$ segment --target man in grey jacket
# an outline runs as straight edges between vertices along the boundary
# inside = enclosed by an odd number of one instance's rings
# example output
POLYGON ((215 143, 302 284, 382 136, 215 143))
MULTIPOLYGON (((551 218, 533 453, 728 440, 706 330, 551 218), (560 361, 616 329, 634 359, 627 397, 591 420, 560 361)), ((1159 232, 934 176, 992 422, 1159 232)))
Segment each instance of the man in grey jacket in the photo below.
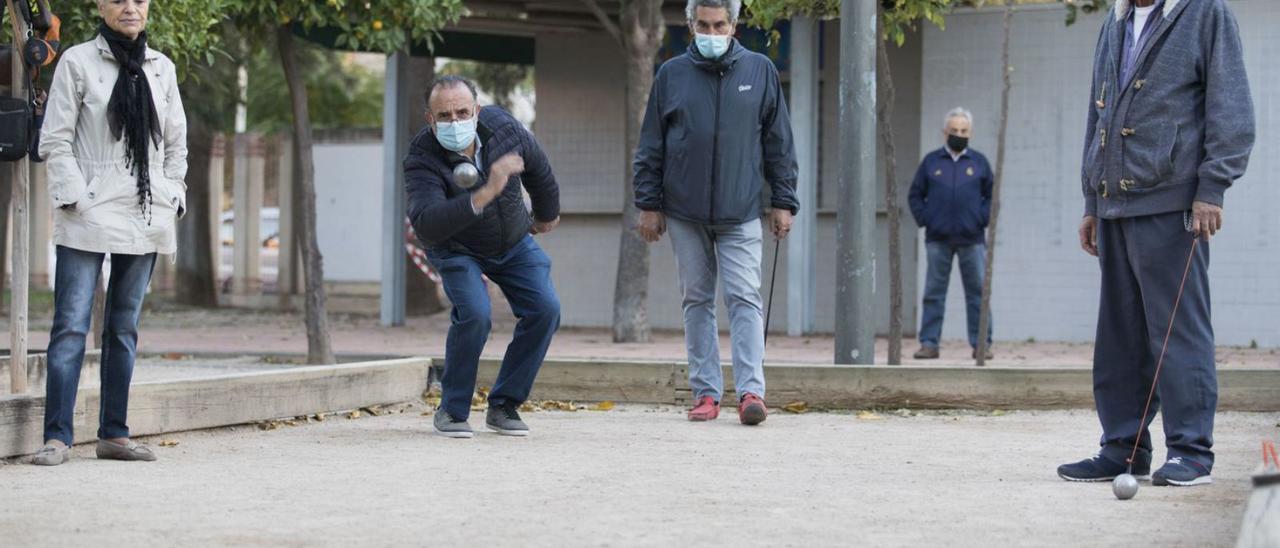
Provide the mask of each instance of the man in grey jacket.
POLYGON ((690 377, 696 403, 687 417, 698 422, 717 418, 723 385, 719 354, 715 299, 717 276, 722 284, 730 319, 733 367, 741 423, 757 425, 767 417, 762 361, 764 348, 763 302, 760 295, 762 250, 761 199, 766 182, 771 190, 770 229, 779 240, 788 235, 798 204, 795 194, 797 171, 789 117, 776 68, 767 57, 746 49, 732 37, 741 7, 741 0, 689 0, 686 13, 693 39, 687 52, 661 65, 651 89, 634 164, 635 204, 641 212, 637 229, 647 242, 657 242, 663 233, 670 231, 683 293, 683 311, 690 377))
POLYGON ((1069 481, 1105 481, 1127 471, 1132 454, 1132 473, 1139 478, 1150 476, 1153 484, 1186 486, 1210 483, 1213 462, 1212 433, 1217 393, 1208 275, 1210 238, 1222 227, 1224 193, 1245 171, 1254 140, 1254 118, 1237 23, 1223 0, 1119 0, 1103 26, 1096 51, 1082 173, 1086 212, 1079 231, 1083 250, 1099 258, 1102 273, 1101 298, 1094 362, 1095 401, 1103 430, 1100 452, 1094 457, 1059 467, 1058 474, 1069 481), (1150 412, 1162 411, 1169 460, 1151 475, 1152 445, 1147 430, 1151 417, 1140 425, 1160 356, 1164 358, 1150 412), (1174 317, 1174 309, 1185 271, 1187 279, 1174 317))

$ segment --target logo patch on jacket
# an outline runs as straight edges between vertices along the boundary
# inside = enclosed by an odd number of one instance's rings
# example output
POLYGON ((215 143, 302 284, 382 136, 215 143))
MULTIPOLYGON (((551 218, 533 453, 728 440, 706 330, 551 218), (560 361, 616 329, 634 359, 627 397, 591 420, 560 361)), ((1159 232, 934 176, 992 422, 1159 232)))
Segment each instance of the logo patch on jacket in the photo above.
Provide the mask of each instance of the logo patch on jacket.
POLYGON ((972 177, 974 174, 974 170, 972 166, 971 166, 966 169, 966 175, 972 177))
POLYGON ((942 171, 943 170, 939 169, 935 171, 934 176, 938 177, 942 176, 942 171))
POLYGON ((748 91, 752 89, 752 85, 741 85, 737 88, 739 92, 743 92, 748 91))

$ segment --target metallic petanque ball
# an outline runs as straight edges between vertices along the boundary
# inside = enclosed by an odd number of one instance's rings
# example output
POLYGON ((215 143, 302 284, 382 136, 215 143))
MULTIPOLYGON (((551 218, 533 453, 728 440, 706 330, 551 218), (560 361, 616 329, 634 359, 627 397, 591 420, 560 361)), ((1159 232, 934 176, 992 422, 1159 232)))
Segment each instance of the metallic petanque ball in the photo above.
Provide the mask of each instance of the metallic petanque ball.
POLYGON ((1135 496, 1139 488, 1139 483, 1133 475, 1125 473, 1115 477, 1113 481, 1113 494, 1120 500, 1129 500, 1135 496))
POLYGON ((478 171, 474 165, 468 162, 463 162, 456 165, 453 171, 454 182, 461 188, 468 189, 474 186, 478 180, 479 176, 478 171))

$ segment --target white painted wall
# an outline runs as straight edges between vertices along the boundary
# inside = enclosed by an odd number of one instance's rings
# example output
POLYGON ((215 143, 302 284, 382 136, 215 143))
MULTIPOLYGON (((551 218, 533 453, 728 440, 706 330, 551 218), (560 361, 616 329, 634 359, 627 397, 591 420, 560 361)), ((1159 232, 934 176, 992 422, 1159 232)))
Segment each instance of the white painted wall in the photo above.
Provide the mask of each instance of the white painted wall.
MULTIPOLYGON (((1102 17, 1082 17, 1074 27, 1064 27, 1062 9, 1022 9, 1014 20, 1012 44, 1013 85, 1008 142, 1008 160, 996 263, 993 308, 995 336, 1001 341, 1022 339, 1091 341, 1095 334, 1099 281, 1097 262, 1080 250, 1076 233, 1083 210, 1079 172, 1090 80, 1091 59, 1102 17)), ((1257 142, 1247 176, 1226 194, 1224 231, 1212 241, 1211 282, 1216 333, 1219 344, 1244 345, 1255 340, 1263 346, 1280 346, 1280 218, 1274 211, 1280 204, 1280 188, 1274 175, 1280 171, 1280 90, 1280 43, 1273 30, 1280 25, 1280 2, 1273 0, 1240 0, 1229 2, 1240 23, 1258 123, 1257 142)), ((968 11, 949 15, 945 32, 929 26, 925 31, 921 133, 924 137, 921 152, 939 145, 926 138, 937 133, 946 110, 961 104, 976 113, 974 145, 994 162, 999 98, 1001 11, 968 11)), ((948 298, 944 338, 965 338, 962 288, 956 271, 948 298)), ((924 261, 922 254, 918 273, 923 288, 924 261)))
POLYGON ((376 141, 371 143, 342 144, 336 143, 317 144, 314 149, 315 177, 317 200, 317 235, 324 260, 325 280, 333 282, 379 282, 381 261, 379 216, 381 212, 382 144, 376 141))

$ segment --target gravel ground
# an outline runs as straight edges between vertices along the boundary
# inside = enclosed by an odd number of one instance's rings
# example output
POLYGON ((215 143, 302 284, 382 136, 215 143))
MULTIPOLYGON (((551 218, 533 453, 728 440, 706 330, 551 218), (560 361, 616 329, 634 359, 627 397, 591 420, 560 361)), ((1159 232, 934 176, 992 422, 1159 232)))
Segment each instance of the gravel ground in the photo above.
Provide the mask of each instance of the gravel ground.
POLYGON ((159 463, 119 463, 94 461, 91 447, 77 447, 75 460, 56 469, 0 463, 0 487, 6 506, 0 514, 0 538, 5 546, 251 545, 255 546, 456 545, 608 546, 721 544, 763 546, 867 545, 1226 546, 1234 544, 1261 438, 1280 438, 1280 414, 1223 413, 1218 416, 1215 485, 1192 488, 1158 488, 1145 484, 1133 501, 1115 501, 1107 484, 1069 484, 1054 477, 1055 465, 1091 454, 1099 432, 1095 417, 1089 412, 778 414, 759 428, 741 427, 730 412, 714 423, 691 424, 673 407, 623 406, 608 412, 549 412, 525 414, 535 432, 524 440, 480 432, 474 440, 453 440, 430 435, 430 420, 416 404, 388 417, 341 418, 267 431, 250 426, 168 435, 147 442, 179 442, 175 447, 158 447, 159 463))

